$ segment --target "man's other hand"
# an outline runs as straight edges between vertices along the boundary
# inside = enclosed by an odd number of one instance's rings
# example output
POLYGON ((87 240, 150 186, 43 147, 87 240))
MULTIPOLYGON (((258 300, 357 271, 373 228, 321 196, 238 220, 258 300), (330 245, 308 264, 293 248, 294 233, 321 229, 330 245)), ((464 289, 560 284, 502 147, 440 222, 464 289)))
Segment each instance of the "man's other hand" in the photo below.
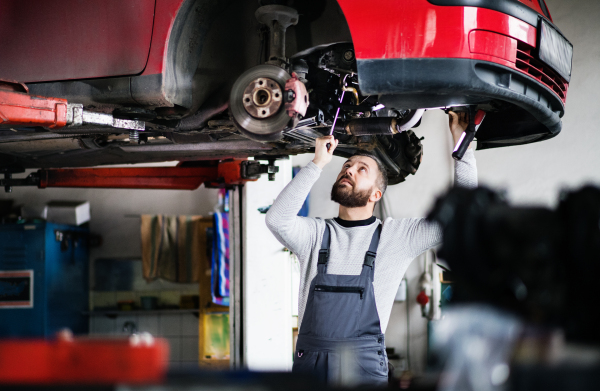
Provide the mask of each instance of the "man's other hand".
MULTIPOLYGON (((450 131, 453 137, 454 145, 456 145, 460 139, 461 136, 467 128, 469 124, 468 121, 468 113, 462 112, 457 113, 452 111, 448 111, 449 119, 449 123, 450 131)), ((472 146, 470 144, 469 148, 472 146)))
POLYGON ((316 139, 315 150, 315 156, 312 162, 322 169, 331 161, 333 156, 333 152, 337 146, 339 141, 335 139, 332 135, 324 136, 316 139), (331 144, 328 150, 327 144, 331 144))

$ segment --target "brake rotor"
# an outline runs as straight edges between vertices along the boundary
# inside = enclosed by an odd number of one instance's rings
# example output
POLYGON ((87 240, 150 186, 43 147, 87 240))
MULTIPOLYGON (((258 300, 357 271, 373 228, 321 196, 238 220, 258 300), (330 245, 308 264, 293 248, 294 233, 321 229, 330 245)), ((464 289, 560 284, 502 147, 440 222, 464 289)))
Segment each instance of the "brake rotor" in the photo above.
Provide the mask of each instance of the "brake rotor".
POLYGON ((259 141, 276 141, 282 137, 282 130, 288 125, 290 118, 284 107, 283 100, 283 92, 285 84, 291 77, 286 71, 279 67, 271 65, 260 65, 250 69, 240 76, 234 84, 230 96, 230 108, 234 123, 243 134, 252 139, 259 141))

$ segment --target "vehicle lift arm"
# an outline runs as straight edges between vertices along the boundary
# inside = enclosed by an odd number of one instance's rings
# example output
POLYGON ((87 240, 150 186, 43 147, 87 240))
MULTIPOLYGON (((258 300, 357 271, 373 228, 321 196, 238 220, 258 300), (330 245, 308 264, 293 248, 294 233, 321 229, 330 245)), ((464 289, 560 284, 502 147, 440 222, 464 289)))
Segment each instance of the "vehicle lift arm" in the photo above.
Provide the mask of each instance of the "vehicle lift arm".
MULTIPOLYGON (((269 174, 269 180, 274 180, 274 175, 278 170, 272 158, 266 165, 256 161, 241 160, 211 161, 183 163, 176 167, 106 168, 41 169, 24 178, 13 178, 12 174, 25 172, 20 168, 0 168, 0 173, 4 173, 4 179, 0 179, 0 186, 4 186, 6 192, 11 192, 13 186, 36 186, 40 188, 57 187, 92 188, 162 189, 185 190, 194 190, 204 183, 206 187, 226 187, 243 184, 249 181, 255 181, 264 173, 269 174)), ((145 121, 114 118, 111 114, 97 113, 84 110, 82 104, 71 104, 64 99, 29 95, 27 86, 22 83, 0 80, 0 126, 23 126, 28 127, 37 126, 52 129, 92 124, 116 128, 130 129, 130 133, 145 130, 145 121)))
POLYGON ((28 95, 28 87, 24 84, 0 79, 0 126, 37 126, 52 129, 57 129, 65 127, 74 127, 89 124, 139 131, 145 131, 145 122, 139 120, 119 119, 110 114, 101 113, 84 110, 82 104, 70 103, 65 99, 28 95))
POLYGON ((228 187, 258 180, 261 174, 269 174, 270 180, 278 170, 273 161, 268 164, 262 164, 258 161, 242 160, 231 160, 227 161, 212 161, 204 162, 202 167, 193 167, 182 165, 174 167, 88 168, 58 169, 41 169, 29 175, 25 178, 13 178, 11 174, 25 170, 0 169, 4 174, 4 179, 0 179, 0 186, 4 186, 6 192, 11 192, 13 186, 36 186, 41 189, 53 187, 88 188, 158 189, 183 190, 194 190, 203 184, 207 187, 218 188, 228 187))

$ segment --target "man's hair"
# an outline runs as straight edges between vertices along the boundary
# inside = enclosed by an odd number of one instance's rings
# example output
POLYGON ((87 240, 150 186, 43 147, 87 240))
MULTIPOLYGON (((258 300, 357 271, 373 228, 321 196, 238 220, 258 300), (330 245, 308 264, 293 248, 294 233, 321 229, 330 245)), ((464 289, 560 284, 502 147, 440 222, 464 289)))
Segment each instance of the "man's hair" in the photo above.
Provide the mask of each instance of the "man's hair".
POLYGON ((388 184, 387 169, 379 158, 374 154, 370 152, 362 150, 357 150, 351 157, 358 156, 363 156, 368 157, 372 159, 376 162, 379 173, 378 180, 377 178, 376 184, 379 189, 382 193, 382 196, 385 192, 388 184))

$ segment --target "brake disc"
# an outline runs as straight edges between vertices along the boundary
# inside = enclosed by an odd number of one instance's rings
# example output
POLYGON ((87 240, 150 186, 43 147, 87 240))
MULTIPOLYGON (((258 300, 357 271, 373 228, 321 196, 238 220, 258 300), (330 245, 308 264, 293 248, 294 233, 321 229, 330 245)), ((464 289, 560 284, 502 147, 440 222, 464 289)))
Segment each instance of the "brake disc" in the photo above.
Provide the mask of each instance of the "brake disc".
POLYGON ((284 69, 271 65, 259 65, 248 70, 237 79, 233 86, 230 96, 230 109, 235 126, 246 136, 257 141, 276 141, 282 137, 282 130, 288 125, 290 118, 284 107, 284 88, 286 83, 291 77, 284 69))

